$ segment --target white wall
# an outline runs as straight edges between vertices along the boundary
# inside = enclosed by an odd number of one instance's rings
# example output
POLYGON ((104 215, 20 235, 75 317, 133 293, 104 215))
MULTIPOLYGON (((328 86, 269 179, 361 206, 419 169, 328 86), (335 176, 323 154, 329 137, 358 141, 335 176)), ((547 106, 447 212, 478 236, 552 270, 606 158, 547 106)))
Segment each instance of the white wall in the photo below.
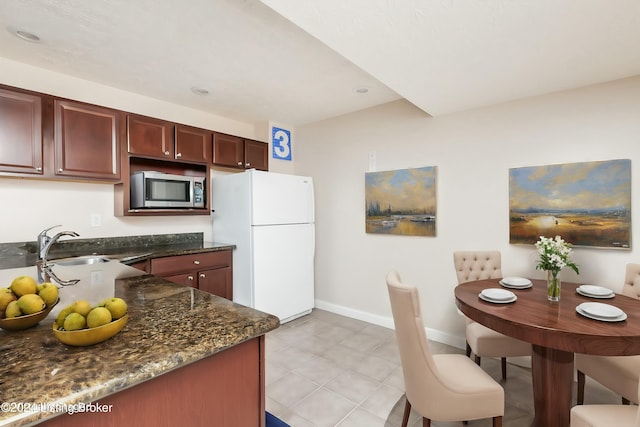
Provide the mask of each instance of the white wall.
MULTIPOLYGON (((296 173, 313 175, 316 187, 317 219, 316 297, 318 306, 385 325, 392 324, 384 277, 389 269, 397 269, 405 281, 420 288, 425 319, 435 339, 457 345, 463 344, 463 319, 456 313, 453 292, 456 282, 452 256, 453 250, 498 249, 503 253, 503 274, 543 278, 542 272, 534 269, 538 257, 532 245, 509 245, 508 210, 508 169, 515 167, 624 158, 632 159, 632 197, 635 202, 640 185, 640 81, 640 77, 607 84, 434 118, 428 117, 407 102, 401 101, 295 129, 299 144, 296 173), (436 238, 365 234, 364 174, 369 170, 369 154, 372 150, 376 153, 378 171, 437 165, 438 220, 436 238)), ((622 286, 626 262, 640 262, 639 233, 633 233, 632 251, 576 248, 575 259, 582 269, 579 277, 569 270, 562 273, 562 279, 606 285, 618 291, 622 286)), ((640 215, 633 206, 633 225, 638 226, 640 215)))
MULTIPOLYGON (((205 239, 212 240, 209 216, 133 217, 113 217, 113 184, 96 184, 0 178, 0 243, 35 240, 39 231, 52 225, 63 224, 64 229, 77 231, 83 238, 97 237, 194 232, 204 232, 205 239), (102 219, 102 227, 91 227, 91 214, 99 214, 102 219)), ((0 84, 18 87, 149 116, 265 141, 268 135, 264 125, 240 122, 80 79, 23 64, 0 57, 0 84)), ((277 161, 271 161, 271 167, 274 171, 291 166, 277 161)), ((229 170, 214 170, 212 174, 229 173, 229 170)))

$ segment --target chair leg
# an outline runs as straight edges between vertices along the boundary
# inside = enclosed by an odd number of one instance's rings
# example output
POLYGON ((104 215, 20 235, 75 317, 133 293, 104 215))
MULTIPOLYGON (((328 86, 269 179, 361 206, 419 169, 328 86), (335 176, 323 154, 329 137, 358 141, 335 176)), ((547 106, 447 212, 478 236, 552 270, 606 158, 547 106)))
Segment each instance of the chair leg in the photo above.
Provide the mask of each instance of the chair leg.
POLYGON ((481 357, 477 355, 475 355, 474 360, 477 365, 480 366, 481 362, 481 357))
POLYGON ((502 416, 498 416, 493 418, 493 427, 502 427, 502 416))
POLYGON ((578 370, 577 373, 577 404, 581 406, 584 402, 585 380, 585 375, 582 371, 578 370))
POLYGON ((466 342, 466 356, 469 357, 470 357, 471 352, 471 348, 468 342, 466 342))
POLYGON ((407 398, 406 401, 403 418, 402 422, 401 427, 407 427, 409 417, 411 410, 411 403, 410 403, 407 398))
POLYGON ((502 357, 501 360, 502 379, 505 380, 506 380, 507 361, 506 357, 502 357))
POLYGON ((427 418, 423 417, 423 427, 430 427, 431 425, 431 420, 427 418))
POLYGON ((625 405, 630 405, 630 401, 627 399, 623 397, 622 398, 622 404, 625 405))

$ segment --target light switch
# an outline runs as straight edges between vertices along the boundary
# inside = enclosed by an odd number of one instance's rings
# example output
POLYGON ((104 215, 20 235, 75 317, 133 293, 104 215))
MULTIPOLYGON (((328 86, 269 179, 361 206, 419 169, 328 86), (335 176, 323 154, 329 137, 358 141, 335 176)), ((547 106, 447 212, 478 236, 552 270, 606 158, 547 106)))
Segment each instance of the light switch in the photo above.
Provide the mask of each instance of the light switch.
POLYGON ((369 151, 368 155, 369 165, 369 172, 375 172, 377 167, 376 162, 376 151, 369 151))
POLYGON ((97 213, 92 213, 90 217, 90 222, 92 227, 97 227, 102 226, 102 218, 101 214, 97 213))

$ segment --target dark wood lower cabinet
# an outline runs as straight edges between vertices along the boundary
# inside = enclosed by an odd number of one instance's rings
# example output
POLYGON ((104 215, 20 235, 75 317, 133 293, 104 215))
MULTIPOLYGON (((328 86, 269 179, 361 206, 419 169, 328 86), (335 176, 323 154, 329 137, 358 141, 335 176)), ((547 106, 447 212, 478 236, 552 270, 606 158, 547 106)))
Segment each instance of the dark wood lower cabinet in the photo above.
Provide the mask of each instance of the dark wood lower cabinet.
POLYGON ((233 299, 232 280, 232 252, 228 250, 157 258, 151 259, 150 273, 176 283, 196 288, 222 297, 231 300, 233 299))
POLYGON ((223 296, 228 299, 232 299, 232 268, 230 267, 219 268, 202 271, 198 273, 198 289, 220 296, 223 296))
POLYGON ((47 427, 80 427, 89 426, 98 427, 131 426, 145 427, 168 426, 265 427, 264 335, 238 345, 99 400, 95 403, 102 405, 111 405, 111 412, 93 413, 78 413, 73 415, 63 414, 41 424, 47 427))

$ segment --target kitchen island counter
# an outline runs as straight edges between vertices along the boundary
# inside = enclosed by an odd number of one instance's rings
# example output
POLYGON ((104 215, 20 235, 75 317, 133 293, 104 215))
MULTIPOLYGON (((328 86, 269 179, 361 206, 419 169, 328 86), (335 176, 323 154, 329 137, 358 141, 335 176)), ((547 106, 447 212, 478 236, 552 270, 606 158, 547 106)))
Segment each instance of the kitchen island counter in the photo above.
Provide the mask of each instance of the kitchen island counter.
MULTIPOLYGON (((178 413, 189 426, 200 417, 220 416, 215 425, 244 425, 235 418, 237 410, 207 412, 207 407, 214 409, 213 400, 221 401, 237 387, 249 397, 249 403, 264 413, 264 334, 278 327, 278 318, 196 289, 175 284, 116 262, 110 262, 99 266, 59 267, 57 274, 79 279, 78 284, 60 288, 61 303, 36 327, 21 331, 0 331, 0 348, 3 352, 0 367, 0 400, 4 406, 0 412, 0 426, 22 426, 43 422, 47 425, 74 425, 89 422, 94 425, 151 425, 173 413, 178 413), (123 298, 128 304, 129 321, 122 331, 105 342, 85 347, 72 347, 61 343, 52 335, 52 324, 58 312, 71 301, 84 298, 95 304, 109 294, 123 298), (74 405, 92 402, 113 405, 108 414, 63 414, 74 405), (132 415, 123 413, 129 404, 136 406, 138 413, 132 415), (182 378, 197 382, 201 376, 203 384, 180 384, 182 378), (210 395, 202 395, 202 387, 211 391, 210 395), (117 397, 129 391, 125 401, 117 397), (224 374, 228 371, 227 379, 232 385, 225 384, 224 374), (145 414, 147 404, 155 405, 145 414), (135 394, 138 386, 146 387, 135 394), (222 393, 213 391, 221 387, 222 393)), ((35 266, 21 269, 0 270, 0 279, 8 285, 12 277, 27 273, 36 278, 35 266)), ((251 424, 258 425, 262 423, 256 419, 251 424)))

